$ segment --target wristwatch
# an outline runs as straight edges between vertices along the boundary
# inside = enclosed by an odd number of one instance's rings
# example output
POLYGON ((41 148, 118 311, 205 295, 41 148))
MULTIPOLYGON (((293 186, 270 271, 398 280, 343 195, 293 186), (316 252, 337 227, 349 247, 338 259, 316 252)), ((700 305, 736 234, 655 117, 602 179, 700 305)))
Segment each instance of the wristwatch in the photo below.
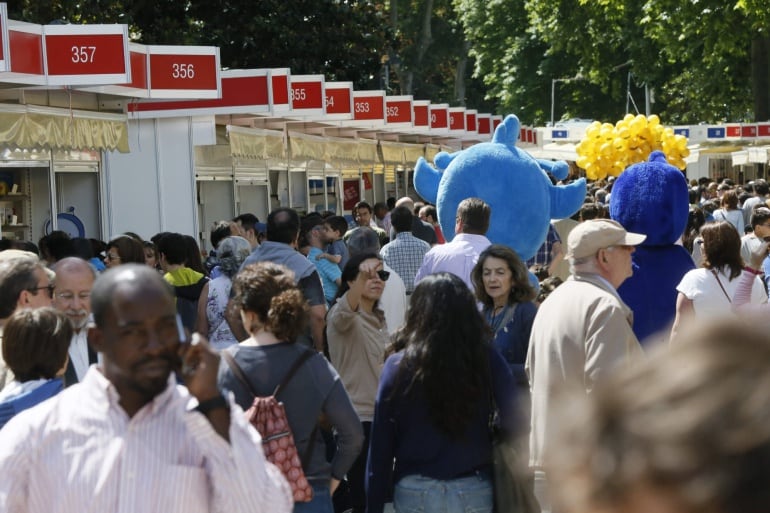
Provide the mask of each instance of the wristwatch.
POLYGON ((205 415, 214 410, 222 408, 229 410, 230 406, 229 402, 220 394, 204 401, 199 402, 198 406, 194 409, 205 415))

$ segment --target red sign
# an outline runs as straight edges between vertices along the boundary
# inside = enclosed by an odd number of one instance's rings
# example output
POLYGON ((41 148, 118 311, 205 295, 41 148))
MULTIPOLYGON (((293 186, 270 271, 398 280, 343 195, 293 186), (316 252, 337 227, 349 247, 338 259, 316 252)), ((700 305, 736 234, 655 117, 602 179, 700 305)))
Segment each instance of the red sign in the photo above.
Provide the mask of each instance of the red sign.
POLYGON ((272 69, 270 81, 271 87, 271 106, 273 110, 284 111, 290 109, 290 95, 289 90, 290 86, 289 73, 289 68, 272 69))
POLYGON ((354 119, 358 121, 384 121, 385 117, 384 98, 384 93, 379 91, 369 92, 361 91, 363 92, 354 92, 353 105, 353 109, 354 119))
POLYGON ((758 125, 758 136, 765 137, 770 136, 770 124, 762 124, 758 125))
POLYGON ((450 109, 448 113, 449 119, 449 126, 450 130, 455 130, 457 131, 465 129, 465 109, 450 109))
POLYGON ((466 111, 465 120, 466 130, 469 132, 477 132, 477 115, 476 111, 466 111))
POLYGON ((448 128, 448 105, 444 104, 438 105, 430 105, 430 129, 444 129, 448 128))
POLYGON ((481 135, 491 135, 491 117, 488 115, 481 115, 477 117, 478 127, 478 133, 481 135))
POLYGON ((412 120, 412 100, 411 96, 397 96, 395 97, 386 97, 386 120, 388 124, 404 123, 411 124, 412 120))
POLYGON ((10 63, 6 61, 10 71, 1 75, 0 81, 24 84, 37 85, 45 85, 45 72, 43 58, 43 45, 42 26, 11 20, 3 20, 8 22, 8 42, 6 58, 10 57, 10 63))
POLYGON ((131 79, 129 86, 133 88, 142 89, 149 89, 147 78, 147 56, 145 51, 132 51, 130 53, 131 79))
POLYGON ((324 91, 324 79, 323 75, 291 76, 291 85, 290 94, 293 110, 314 110, 322 114, 325 100, 324 91))
POLYGON ((232 70, 221 72, 222 98, 206 100, 132 102, 128 104, 128 112, 135 117, 154 117, 187 116, 192 115, 191 111, 198 110, 197 114, 235 114, 269 112, 268 70, 232 70))
POLYGON ((325 92, 326 102, 325 106, 327 115, 333 115, 352 116, 352 94, 353 88, 351 82, 337 83, 331 82, 326 84, 325 92))
POLYGON ((727 126, 726 129, 726 137, 740 137, 741 135, 741 127, 738 125, 735 125, 731 126, 727 126))
POLYGON ((150 96, 154 98, 220 98, 220 78, 219 51, 216 47, 149 46, 149 72, 150 96))
POLYGON ((493 116, 492 119, 492 124, 493 130, 497 128, 497 126, 501 124, 502 122, 502 116, 493 116))
POLYGON ((357 179, 353 180, 343 180, 343 210, 349 211, 353 209, 355 205, 360 199, 360 181, 357 179))
POLYGON ((44 52, 47 81, 49 85, 77 85, 130 83, 130 73, 127 25, 48 25, 43 27, 44 39, 44 52))
POLYGON ((750 125, 746 126, 742 126, 741 129, 741 136, 744 137, 757 137, 757 126, 755 125, 750 125))
POLYGON ((413 102, 413 125, 416 127, 429 127, 429 102, 422 102, 418 104, 418 102, 413 102))

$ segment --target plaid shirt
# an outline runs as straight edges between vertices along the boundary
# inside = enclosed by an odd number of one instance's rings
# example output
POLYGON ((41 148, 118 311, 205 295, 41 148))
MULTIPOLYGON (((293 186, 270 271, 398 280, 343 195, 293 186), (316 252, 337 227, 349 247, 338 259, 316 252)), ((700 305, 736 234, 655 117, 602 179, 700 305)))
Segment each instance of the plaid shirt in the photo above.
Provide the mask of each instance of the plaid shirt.
POLYGON ((424 256, 430 249, 430 245, 426 242, 413 236, 411 232, 401 232, 396 234, 396 239, 387 244, 381 249, 380 253, 385 263, 395 271, 404 282, 407 294, 411 294, 414 289, 414 283, 415 277, 422 263, 424 256))
POLYGON ((549 267, 553 259, 552 250, 553 243, 562 242, 553 224, 549 224, 546 240, 543 243, 538 250, 535 256, 526 262, 526 266, 529 268, 535 265, 540 265, 544 267, 549 267))

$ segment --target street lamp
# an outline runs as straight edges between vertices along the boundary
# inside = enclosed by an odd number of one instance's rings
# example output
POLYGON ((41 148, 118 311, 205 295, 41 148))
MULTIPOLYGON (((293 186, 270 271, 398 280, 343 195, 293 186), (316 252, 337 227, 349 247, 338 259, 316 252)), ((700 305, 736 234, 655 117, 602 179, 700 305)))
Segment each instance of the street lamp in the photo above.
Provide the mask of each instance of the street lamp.
POLYGON ((557 82, 568 82, 585 79, 580 72, 573 77, 552 79, 551 102, 551 127, 555 126, 554 125, 555 119, 555 88, 557 82))

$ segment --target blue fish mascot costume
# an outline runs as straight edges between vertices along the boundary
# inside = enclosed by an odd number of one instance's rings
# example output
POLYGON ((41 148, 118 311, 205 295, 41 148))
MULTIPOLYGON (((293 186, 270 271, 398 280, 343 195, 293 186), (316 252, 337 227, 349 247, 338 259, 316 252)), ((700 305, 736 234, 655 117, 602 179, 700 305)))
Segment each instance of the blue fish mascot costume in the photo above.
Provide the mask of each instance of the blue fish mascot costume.
POLYGON ((610 217, 622 224, 627 231, 644 234, 648 237, 633 253, 633 276, 625 281, 618 290, 623 301, 632 309, 634 317, 633 330, 639 340, 643 345, 659 339, 667 339, 675 315, 677 294, 676 287, 686 272, 694 268, 693 260, 687 251, 676 243, 683 233, 686 226, 689 206, 687 182, 683 172, 668 163, 663 152, 653 151, 647 161, 629 166, 616 180, 611 192, 610 205, 610 217))
POLYGON ((457 207, 462 200, 472 197, 482 198, 491 208, 491 218, 487 237, 492 243, 503 244, 513 249, 524 262, 533 257, 545 239, 551 218, 558 219, 571 216, 582 206, 586 192, 586 179, 581 178, 567 185, 553 185, 547 173, 551 173, 556 179, 566 179, 569 167, 562 161, 538 160, 515 145, 520 133, 520 121, 515 115, 509 115, 496 129, 491 142, 478 144, 456 153, 439 152, 434 159, 436 169, 420 157, 415 167, 414 185, 417 192, 427 201, 436 205, 440 226, 447 241, 453 239, 457 207))

